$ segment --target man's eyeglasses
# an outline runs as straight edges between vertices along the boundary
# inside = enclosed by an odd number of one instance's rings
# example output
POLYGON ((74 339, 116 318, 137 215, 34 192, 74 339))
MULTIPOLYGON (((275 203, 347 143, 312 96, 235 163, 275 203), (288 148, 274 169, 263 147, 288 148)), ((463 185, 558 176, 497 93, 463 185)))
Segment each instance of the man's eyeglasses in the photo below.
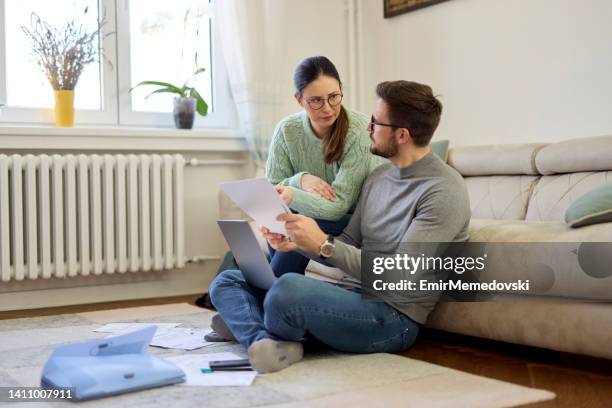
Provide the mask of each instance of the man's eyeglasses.
POLYGON ((305 99, 310 108, 314 110, 318 110, 322 108, 325 104, 326 101, 331 107, 335 107, 341 103, 343 97, 342 93, 329 94, 328 98, 314 97, 305 99))
POLYGON ((391 124, 387 124, 376 122, 373 116, 371 116, 371 120, 369 124, 368 125, 367 129, 370 133, 374 132, 375 128, 375 126, 382 126, 394 128, 399 128, 402 126, 398 126, 391 124))

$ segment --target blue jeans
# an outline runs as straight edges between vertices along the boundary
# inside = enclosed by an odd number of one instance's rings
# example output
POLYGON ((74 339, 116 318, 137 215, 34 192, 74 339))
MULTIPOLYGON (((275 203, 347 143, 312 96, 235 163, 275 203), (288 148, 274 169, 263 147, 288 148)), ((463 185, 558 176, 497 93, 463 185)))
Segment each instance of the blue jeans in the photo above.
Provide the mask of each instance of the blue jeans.
POLYGON ((419 325, 409 318, 383 302, 363 300, 359 290, 348 290, 329 283, 309 278, 299 274, 289 273, 280 277, 268 291, 252 287, 246 281, 240 270, 227 270, 218 275, 213 281, 210 288, 210 294, 212 302, 238 341, 247 348, 255 341, 266 338, 277 340, 294 341, 301 341, 307 333, 319 341, 339 351, 357 353, 370 353, 383 352, 394 353, 406 350, 414 343, 419 331, 419 325))
MULTIPOLYGON (((296 251, 288 252, 277 252, 268 244, 271 259, 270 260, 270 264, 274 274, 278 277, 290 272, 302 274, 303 275, 310 259, 296 251)), ((349 223, 352 214, 346 214, 341 219, 334 221, 315 219, 322 231, 328 234, 335 236, 340 235, 349 223)))

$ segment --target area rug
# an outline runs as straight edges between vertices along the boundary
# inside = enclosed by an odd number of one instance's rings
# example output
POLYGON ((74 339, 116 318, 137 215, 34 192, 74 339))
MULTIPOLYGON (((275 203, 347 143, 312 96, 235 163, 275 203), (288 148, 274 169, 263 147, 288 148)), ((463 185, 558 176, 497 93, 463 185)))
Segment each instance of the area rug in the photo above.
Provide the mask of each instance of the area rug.
MULTIPOLYGON (((251 387, 192 387, 170 386, 81 403, 78 406, 113 407, 137 407, 141 406, 231 408, 263 406, 286 407, 332 407, 345 406, 370 408, 374 406, 397 407, 510 407, 553 399, 555 395, 548 391, 524 387, 475 375, 396 355, 386 354, 354 355, 321 350, 307 354, 303 361, 277 373, 258 376, 251 387)), ((0 386, 38 386, 42 367, 54 348, 63 344, 105 337, 104 333, 92 332, 105 323, 122 322, 180 322, 189 327, 208 328, 213 312, 186 304, 174 304, 21 319, 0 320, 0 386)), ((189 352, 150 348, 151 353, 163 355, 214 353, 229 351, 246 357, 244 349, 236 343, 221 343, 189 352)), ((31 405, 37 407, 76 406, 69 402, 38 402, 31 405)))

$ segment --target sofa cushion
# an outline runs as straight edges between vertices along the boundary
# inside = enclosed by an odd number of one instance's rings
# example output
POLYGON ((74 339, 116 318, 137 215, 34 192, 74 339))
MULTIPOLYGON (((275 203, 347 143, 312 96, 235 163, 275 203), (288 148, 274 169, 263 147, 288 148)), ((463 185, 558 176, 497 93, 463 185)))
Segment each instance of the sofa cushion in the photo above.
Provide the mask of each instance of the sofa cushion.
POLYGON ((535 160, 536 165, 539 172, 544 175, 549 175, 561 173, 589 172, 596 171, 605 171, 612 170, 612 136, 595 137, 575 139, 548 145, 540 150, 537 154, 535 160))
POLYGON ((529 197, 538 177, 534 176, 489 176, 487 177, 466 177, 465 180, 469 193, 472 216, 476 218, 505 219, 515 220, 524 219, 526 214, 529 197))
POLYGON ((587 225, 606 222, 612 222, 612 183, 608 183, 588 192, 580 197, 570 205, 565 214, 565 221, 572 227, 581 227, 587 225))
POLYGON ((481 281, 490 281, 494 279, 506 282, 529 279, 531 286, 529 294, 570 298, 609 301, 612 297, 612 270, 608 266, 612 261, 612 243, 608 242, 612 236, 612 223, 592 225, 577 229, 570 228, 563 222, 556 221, 542 222, 491 220, 472 219, 470 223, 470 241, 483 243, 477 251, 487 254, 486 267, 477 278, 481 281))
POLYGON ((442 161, 447 162, 448 158, 449 140, 440 140, 438 141, 432 141, 429 145, 434 154, 436 154, 442 161))
POLYGON ((469 146, 452 148, 449 153, 448 163, 464 176, 507 175, 535 175, 539 174, 535 165, 535 157, 538 151, 546 145, 537 143, 539 144, 513 144, 503 145, 469 146))
POLYGON ((535 186, 529 202, 526 217, 527 220, 536 221, 563 221, 565 218, 565 213, 572 203, 581 196, 594 189, 612 180, 612 171, 603 171, 601 172, 586 172, 572 173, 541 177, 535 186))
POLYGON ((469 227, 470 242, 517 242, 521 243, 528 242, 610 242, 612 235, 612 223, 606 223, 587 226, 586 228, 572 229, 562 221, 532 221, 510 220, 497 220, 472 218, 469 227))

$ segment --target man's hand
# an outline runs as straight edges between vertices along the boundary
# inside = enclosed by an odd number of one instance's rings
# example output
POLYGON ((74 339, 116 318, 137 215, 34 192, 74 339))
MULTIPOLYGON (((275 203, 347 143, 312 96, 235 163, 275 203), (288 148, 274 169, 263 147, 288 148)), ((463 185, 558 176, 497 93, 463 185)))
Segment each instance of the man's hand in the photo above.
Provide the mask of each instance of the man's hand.
POLYGON ((281 198, 288 207, 293 199, 293 190, 291 187, 281 186, 283 185, 278 185, 274 187, 277 192, 281 197, 281 198))
POLYGON ((336 195, 334 190, 327 182, 320 178, 316 176, 307 173, 301 176, 301 186, 302 190, 318 195, 323 198, 328 200, 332 200, 336 198, 336 195))
POLYGON ((290 241, 297 246, 301 250, 315 254, 318 254, 321 246, 327 238, 327 234, 322 231, 314 219, 302 215, 294 214, 282 214, 277 217, 277 220, 285 222, 285 227, 288 233, 290 241))
POLYGON ((297 249, 297 245, 293 242, 287 237, 281 234, 272 232, 268 229, 264 227, 260 227, 259 229, 263 236, 267 240, 271 247, 277 251, 284 252, 288 252, 293 251, 297 249))

